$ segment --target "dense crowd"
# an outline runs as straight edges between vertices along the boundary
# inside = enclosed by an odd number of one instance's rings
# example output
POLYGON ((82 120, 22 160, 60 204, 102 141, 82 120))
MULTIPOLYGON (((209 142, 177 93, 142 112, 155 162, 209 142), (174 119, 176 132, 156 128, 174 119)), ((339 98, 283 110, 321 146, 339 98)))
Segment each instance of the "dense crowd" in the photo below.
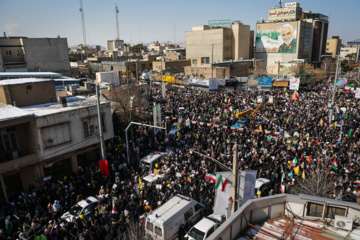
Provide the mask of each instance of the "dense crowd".
MULTIPOLYGON (((176 122, 180 130, 166 142, 163 131, 154 136, 154 130, 146 127, 134 127, 130 143, 130 156, 127 160, 124 133, 119 126, 118 120, 114 117, 114 128, 115 138, 107 142, 110 177, 102 176, 97 163, 80 167, 78 172, 45 183, 41 188, 29 187, 28 191, 20 196, 10 196, 9 202, 1 207, 0 228, 0 239, 19 239, 37 235, 39 239, 71 239, 76 237, 80 239, 139 239, 144 232, 144 219, 147 214, 163 204, 177 193, 189 196, 205 205, 207 213, 211 213, 214 205, 214 184, 205 177, 207 173, 214 173, 223 169, 214 162, 195 153, 196 151, 216 159, 227 166, 232 168, 233 148, 237 143, 240 170, 257 170, 259 177, 271 180, 260 188, 256 197, 260 197, 281 193, 281 182, 285 183, 285 192, 294 192, 299 182, 321 171, 332 175, 333 192, 325 197, 341 199, 347 194, 354 202, 358 189, 360 164, 358 163, 359 155, 359 101, 355 99, 353 93, 337 92, 335 100, 334 115, 329 123, 328 118, 332 87, 325 83, 310 89, 303 89, 299 93, 299 99, 292 99, 292 91, 275 90, 269 91, 242 91, 210 92, 186 89, 168 89, 166 101, 162 102, 163 126, 170 126, 176 122), (141 177, 150 173, 139 166, 140 158, 157 151, 170 153, 156 167, 163 170, 165 177, 154 182, 140 181, 141 177), (73 223, 60 219, 61 215, 79 201, 89 196, 96 196, 99 200, 98 205, 86 216, 80 215, 73 223), (236 115, 250 108, 255 109, 258 105, 256 101, 257 96, 272 97, 273 103, 264 105, 245 120, 239 123, 236 115)), ((143 118, 144 123, 152 124, 152 116, 148 113, 143 118)), ((152 97, 162 94, 156 91, 152 97)), ((185 232, 191 226, 185 226, 185 232)))

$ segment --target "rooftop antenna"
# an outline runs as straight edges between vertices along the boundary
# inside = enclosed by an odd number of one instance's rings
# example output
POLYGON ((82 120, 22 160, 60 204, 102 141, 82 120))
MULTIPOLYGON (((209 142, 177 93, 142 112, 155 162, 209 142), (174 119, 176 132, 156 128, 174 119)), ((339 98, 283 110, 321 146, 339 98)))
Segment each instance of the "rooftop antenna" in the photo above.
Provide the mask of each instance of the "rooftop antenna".
POLYGON ((117 30, 116 28, 117 32, 117 36, 116 40, 120 40, 119 33, 119 24, 118 17, 119 11, 117 5, 118 4, 115 4, 116 16, 116 26, 117 30))
POLYGON ((282 0, 279 0, 279 3, 281 9, 282 7, 282 0))
POLYGON ((83 36, 83 43, 84 47, 87 45, 86 38, 85 21, 84 18, 83 3, 82 0, 78 0, 80 1, 80 7, 79 11, 81 12, 82 28, 83 36))

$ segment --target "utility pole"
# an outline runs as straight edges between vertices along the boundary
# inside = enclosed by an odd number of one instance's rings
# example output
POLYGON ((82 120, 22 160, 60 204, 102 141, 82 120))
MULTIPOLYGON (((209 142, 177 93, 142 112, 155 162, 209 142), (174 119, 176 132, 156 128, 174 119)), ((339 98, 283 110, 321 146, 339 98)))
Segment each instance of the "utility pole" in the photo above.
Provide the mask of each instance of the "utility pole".
POLYGON ((119 24, 118 17, 119 11, 117 5, 118 4, 115 4, 115 8, 116 18, 116 25, 117 35, 117 39, 115 40, 120 40, 119 29, 119 24))
POLYGON ((212 44, 212 57, 211 70, 212 71, 211 74, 211 78, 213 78, 213 61, 214 63, 213 58, 213 50, 214 44, 212 44))
POLYGON ((97 106, 98 120, 98 124, 100 141, 101 151, 101 160, 106 160, 106 153, 104 139, 103 134, 102 121, 100 107, 100 93, 99 86, 100 85, 96 84, 96 88, 97 106))
POLYGON ((237 193, 238 185, 237 187, 238 181, 238 174, 239 170, 238 163, 238 155, 237 144, 234 144, 233 149, 233 183, 234 187, 232 189, 232 199, 233 199, 232 203, 231 216, 237 209, 237 193))
POLYGON ((136 81, 138 82, 139 81, 138 74, 138 62, 136 62, 136 81))
POLYGON ((322 57, 331 56, 331 57, 336 56, 337 58, 336 71, 334 81, 333 87, 333 91, 331 103, 329 114, 329 125, 331 124, 332 120, 334 104, 335 95, 336 91, 336 85, 338 78, 339 65, 340 55, 322 55, 322 57))

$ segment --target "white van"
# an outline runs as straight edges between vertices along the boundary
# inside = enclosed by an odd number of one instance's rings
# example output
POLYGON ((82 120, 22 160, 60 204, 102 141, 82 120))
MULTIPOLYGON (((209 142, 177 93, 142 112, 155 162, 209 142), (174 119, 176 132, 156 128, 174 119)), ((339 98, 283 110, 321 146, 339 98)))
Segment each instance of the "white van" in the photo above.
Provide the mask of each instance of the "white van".
POLYGON ((178 239, 178 233, 182 225, 184 225, 188 222, 192 225, 196 224, 203 216, 204 205, 188 197, 178 194, 172 198, 167 202, 163 205, 156 209, 149 215, 147 216, 145 228, 147 237, 151 237, 152 239, 163 240, 169 240, 178 239))
POLYGON ((160 162, 162 157, 167 153, 165 152, 158 152, 154 153, 151 153, 140 160, 140 168, 141 168, 147 171, 152 170, 152 172, 155 167, 155 164, 160 162))

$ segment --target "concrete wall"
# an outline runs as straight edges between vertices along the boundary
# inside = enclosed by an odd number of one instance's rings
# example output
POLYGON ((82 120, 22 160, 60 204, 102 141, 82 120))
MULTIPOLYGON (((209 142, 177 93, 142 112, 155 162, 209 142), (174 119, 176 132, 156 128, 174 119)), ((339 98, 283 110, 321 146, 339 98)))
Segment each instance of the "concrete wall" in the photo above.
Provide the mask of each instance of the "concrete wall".
POLYGON ((293 61, 291 60, 297 59, 297 53, 293 54, 283 53, 285 54, 277 53, 256 53, 256 59, 263 59, 267 70, 268 75, 269 74, 278 74, 280 70, 280 62, 284 62, 293 61))
MULTIPOLYGON (((220 29, 213 29, 201 31, 190 31, 186 32, 186 57, 187 59, 195 57, 210 57, 210 63, 212 60, 212 44, 214 44, 213 53, 214 61, 223 61, 225 57, 224 52, 224 48, 231 46, 231 37, 230 40, 230 45, 226 46, 224 37, 225 33, 223 32, 231 32, 231 29, 218 28, 220 29)), ((228 33, 227 36, 230 34, 228 33)))
POLYGON ((98 83, 105 82, 110 83, 115 86, 117 86, 121 84, 120 79, 122 75, 122 72, 116 71, 113 71, 109 72, 97 72, 96 75, 96 82, 98 83))
POLYGON ((180 60, 178 61, 154 61, 152 70, 160 72, 162 68, 163 73, 164 72, 167 72, 175 74, 176 73, 180 73, 184 72, 185 66, 187 66, 191 65, 191 61, 189 60, 180 60))
MULTIPOLYGON (((211 66, 186 66, 185 69, 185 73, 186 75, 200 77, 201 74, 205 79, 208 79, 212 77, 211 69, 212 70, 211 66)), ((222 79, 226 78, 230 76, 230 68, 228 67, 218 67, 213 69, 213 77, 215 78, 222 79)))
MULTIPOLYGON (((83 125, 83 121, 89 118, 93 119, 93 124, 97 130, 98 122, 96 117, 97 113, 96 105, 92 105, 84 108, 66 111, 64 107, 64 111, 60 113, 44 116, 36 118, 36 124, 38 129, 37 133, 39 148, 39 157, 43 159, 49 159, 58 156, 95 144, 99 143, 99 138, 95 135, 85 137, 83 125), (42 137, 41 129, 45 127, 55 126, 66 122, 70 123, 71 142, 49 148, 45 148, 42 137)), ((114 137, 113 128, 112 117, 111 112, 110 103, 102 103, 101 106, 101 112, 104 117, 104 123, 105 127, 104 134, 104 139, 107 140, 114 137)))
POLYGON ((236 60, 240 58, 248 59, 250 57, 249 52, 250 52, 249 48, 250 44, 250 36, 251 38, 250 31, 250 26, 237 23, 232 25, 232 32, 233 30, 232 39, 232 59, 236 60))
POLYGON ((4 86, 0 86, 0 101, 4 102, 4 103, 13 105, 14 101, 17 107, 22 107, 27 106, 47 103, 51 102, 55 102, 57 101, 55 88, 53 79, 48 81, 36 82, 4 86))
POLYGON ((38 67, 43 72, 54 72, 61 73, 67 76, 71 76, 67 39, 65 38, 21 38, 21 42, 24 47, 25 56, 25 60, 27 64, 27 68, 29 72, 33 72, 38 71, 38 67))

